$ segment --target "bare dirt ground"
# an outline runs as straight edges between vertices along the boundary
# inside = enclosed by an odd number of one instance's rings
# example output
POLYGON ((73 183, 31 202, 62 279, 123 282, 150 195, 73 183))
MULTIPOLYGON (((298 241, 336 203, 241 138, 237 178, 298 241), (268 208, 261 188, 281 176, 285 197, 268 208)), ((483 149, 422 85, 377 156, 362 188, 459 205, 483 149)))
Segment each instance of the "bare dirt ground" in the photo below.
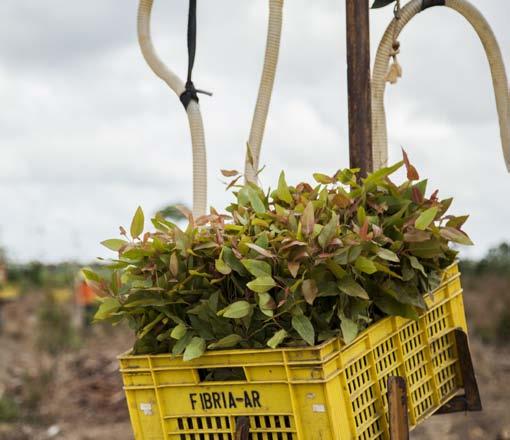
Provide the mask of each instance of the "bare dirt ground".
MULTIPOLYGON (((12 422, 0 422, 0 440, 133 440, 115 356, 130 347, 132 341, 129 329, 121 327, 112 330, 105 327, 97 327, 84 336, 79 347, 53 357, 36 349, 38 295, 34 293, 8 305, 4 311, 8 321, 0 338, 0 396, 8 396, 18 408, 18 414, 12 422)), ((433 439, 458 440, 510 440, 510 344, 495 341, 501 314, 510 304, 510 280, 492 279, 465 279, 465 300, 471 331, 471 347, 484 407, 484 412, 432 417, 411 434, 411 438, 418 440, 433 439)))

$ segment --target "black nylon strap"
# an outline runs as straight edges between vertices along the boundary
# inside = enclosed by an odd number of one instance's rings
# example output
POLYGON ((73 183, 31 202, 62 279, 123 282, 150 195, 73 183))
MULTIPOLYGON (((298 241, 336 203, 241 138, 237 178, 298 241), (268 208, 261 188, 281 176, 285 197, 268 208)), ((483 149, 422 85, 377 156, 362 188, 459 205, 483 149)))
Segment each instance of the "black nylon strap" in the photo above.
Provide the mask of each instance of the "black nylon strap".
POLYGON ((444 6, 445 4, 445 0, 422 0, 422 5, 421 9, 422 11, 431 7, 438 6, 444 6))
POLYGON ((180 99, 186 110, 187 109, 191 101, 199 102, 198 93, 203 93, 208 95, 212 95, 210 93, 196 89, 192 80, 192 75, 195 61, 196 49, 197 19, 197 0, 190 0, 189 7, 187 36, 188 54, 188 63, 187 80, 185 86, 185 91, 181 94, 180 99))

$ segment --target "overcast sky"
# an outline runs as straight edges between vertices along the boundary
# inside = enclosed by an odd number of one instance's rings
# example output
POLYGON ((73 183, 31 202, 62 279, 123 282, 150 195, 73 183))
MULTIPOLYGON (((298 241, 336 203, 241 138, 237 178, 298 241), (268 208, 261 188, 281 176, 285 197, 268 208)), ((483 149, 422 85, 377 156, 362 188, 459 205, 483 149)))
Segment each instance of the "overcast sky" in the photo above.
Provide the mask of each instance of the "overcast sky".
MULTIPOLYGON (((128 224, 138 204, 149 214, 167 203, 191 201, 191 150, 185 114, 178 99, 145 65, 136 43, 136 0, 45 0, 3 0, 0 21, 0 243, 16 261, 77 259, 84 261, 107 255, 98 242, 116 236, 120 224, 128 224)), ((463 255, 482 255, 488 248, 510 238, 509 178, 502 157, 495 105, 488 65, 480 42, 465 20, 446 8, 434 8, 418 16, 401 36, 404 79, 396 86, 389 87, 387 97, 392 162, 400 159, 400 146, 404 146, 422 175, 430 178, 430 189, 439 188, 442 195, 455 197, 452 213, 473 215, 466 228, 477 245, 463 255)), ((348 152, 344 0, 287 0, 286 5, 281 60, 261 161, 268 166, 261 177, 264 185, 274 184, 281 169, 285 169, 290 184, 309 178, 314 171, 329 173, 348 165, 348 152)), ((230 199, 219 177, 220 168, 241 168, 263 59, 268 0, 199 0, 199 38, 195 77, 196 86, 214 92, 214 97, 201 99, 208 144, 210 204, 222 209, 230 199)), ((153 34, 160 56, 176 71, 185 74, 187 0, 171 1, 155 0, 153 34)), ((510 62, 509 4, 508 0, 478 0, 479 7, 493 26, 508 66, 510 62)), ((371 12, 373 53, 392 14, 391 8, 371 12)))

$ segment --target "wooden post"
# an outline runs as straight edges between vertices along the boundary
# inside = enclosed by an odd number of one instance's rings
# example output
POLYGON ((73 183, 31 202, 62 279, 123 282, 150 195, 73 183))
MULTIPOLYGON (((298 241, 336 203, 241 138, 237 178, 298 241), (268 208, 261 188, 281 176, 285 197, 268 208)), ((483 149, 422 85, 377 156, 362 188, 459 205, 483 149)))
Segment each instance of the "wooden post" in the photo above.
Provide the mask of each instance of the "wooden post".
POLYGON ((388 398, 389 414, 390 436, 390 440, 409 440, 408 408, 407 397, 406 382, 404 378, 396 376, 393 376, 388 378, 388 398))
POLYGON ((249 440, 250 436, 250 425, 249 418, 244 416, 243 417, 239 417, 236 422, 236 425, 235 440, 249 440))
POLYGON ((482 411, 482 404, 476 379, 469 347, 467 334, 458 328, 455 332, 456 347, 459 359, 459 362, 462 375, 464 390, 464 395, 456 396, 441 408, 436 414, 446 414, 458 412, 475 411, 482 411))
POLYGON ((372 139, 371 87, 370 56, 369 5, 369 0, 346 0, 347 38, 348 95, 349 119, 349 138, 350 164, 351 168, 360 168, 360 176, 363 177, 373 170, 372 139))

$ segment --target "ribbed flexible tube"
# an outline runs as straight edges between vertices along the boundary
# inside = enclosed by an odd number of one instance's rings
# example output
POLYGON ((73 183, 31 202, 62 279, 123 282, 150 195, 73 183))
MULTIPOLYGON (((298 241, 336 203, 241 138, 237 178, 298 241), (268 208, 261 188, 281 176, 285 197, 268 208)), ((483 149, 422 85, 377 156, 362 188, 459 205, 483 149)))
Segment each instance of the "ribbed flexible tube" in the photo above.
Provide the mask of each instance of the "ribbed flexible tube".
MULTIPOLYGON (((386 84, 386 79, 394 38, 398 37, 403 29, 422 9, 423 0, 412 0, 400 10, 400 19, 394 19, 385 32, 378 49, 374 66, 372 85, 372 110, 374 166, 376 170, 387 165, 388 157, 387 123, 385 112, 384 99, 386 84)), ((477 33, 484 47, 490 65, 496 101, 504 159, 509 172, 510 170, 510 99, 508 81, 500 48, 492 29, 484 17, 472 4, 465 0, 446 0, 444 5, 458 12, 467 19, 477 33)))
MULTIPOLYGON (((205 214, 207 206, 207 165, 205 139, 203 123, 199 104, 195 101, 191 101, 187 111, 191 136, 193 155, 193 214, 195 218, 205 214)), ((185 85, 183 81, 160 60, 155 51, 151 37, 151 29, 150 25, 153 0, 140 0, 138 12, 138 32, 139 44, 145 59, 148 64, 157 76, 167 83, 170 88, 180 97, 185 90, 185 85)))
POLYGON ((249 151, 247 151, 245 165, 245 178, 247 182, 256 182, 256 176, 259 166, 260 153, 266 125, 275 79, 279 55, 282 29, 284 0, 270 0, 269 5, 269 19, 265 58, 256 106, 254 112, 248 144, 249 151))

